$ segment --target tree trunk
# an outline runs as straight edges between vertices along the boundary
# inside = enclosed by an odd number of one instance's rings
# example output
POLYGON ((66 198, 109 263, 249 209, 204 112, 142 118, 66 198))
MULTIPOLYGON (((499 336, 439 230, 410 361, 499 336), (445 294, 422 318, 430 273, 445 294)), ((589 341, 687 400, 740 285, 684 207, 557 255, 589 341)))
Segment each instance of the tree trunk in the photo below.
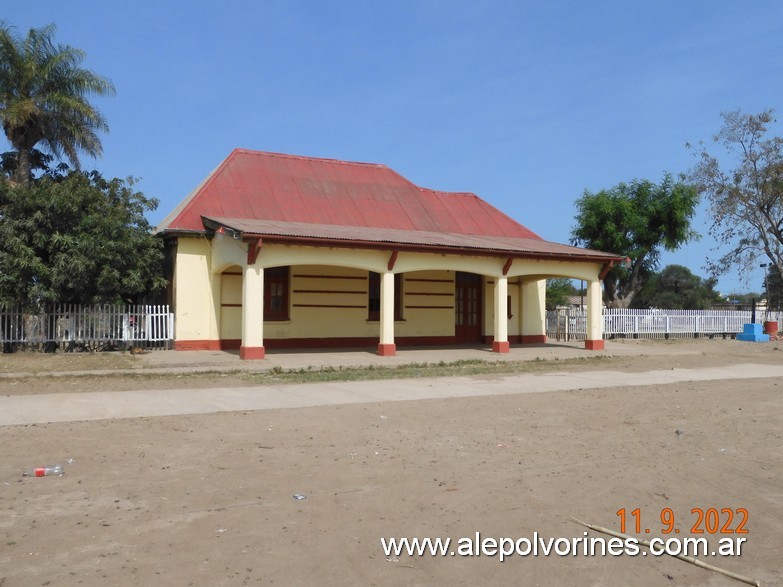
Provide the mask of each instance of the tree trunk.
POLYGON ((31 154, 36 144, 43 138, 40 127, 35 121, 31 121, 19 127, 12 127, 4 126, 5 133, 12 146, 17 152, 17 166, 14 176, 14 181, 28 189, 32 184, 31 154))
POLYGON ((23 147, 18 149, 17 168, 14 177, 15 181, 26 188, 29 188, 31 184, 31 173, 30 150, 23 147))

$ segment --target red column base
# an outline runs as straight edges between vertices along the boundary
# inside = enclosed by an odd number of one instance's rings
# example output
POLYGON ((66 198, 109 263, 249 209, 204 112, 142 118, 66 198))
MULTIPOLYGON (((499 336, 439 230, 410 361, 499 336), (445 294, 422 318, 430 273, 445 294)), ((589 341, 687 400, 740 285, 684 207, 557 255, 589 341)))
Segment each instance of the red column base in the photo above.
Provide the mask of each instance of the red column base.
POLYGON ((377 354, 380 356, 396 356, 396 344, 393 343, 389 344, 379 343, 378 345, 377 354))
POLYGON ((265 358, 265 347, 250 347, 240 346, 240 360, 261 360, 265 358))
POLYGON ((508 353, 510 349, 509 341, 492 341, 492 352, 497 353, 508 353))
POLYGON ((545 334, 541 335, 522 335, 520 339, 520 344, 546 344, 547 338, 545 334))
POLYGON ((585 340, 585 350, 604 350, 605 347, 604 340, 600 339, 601 340, 585 340))

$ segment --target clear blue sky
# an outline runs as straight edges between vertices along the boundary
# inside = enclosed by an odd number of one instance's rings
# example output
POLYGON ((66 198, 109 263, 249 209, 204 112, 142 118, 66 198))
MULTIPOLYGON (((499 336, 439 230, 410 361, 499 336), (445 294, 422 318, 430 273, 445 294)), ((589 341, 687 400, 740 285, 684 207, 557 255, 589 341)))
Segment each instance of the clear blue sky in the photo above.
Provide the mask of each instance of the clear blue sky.
MULTIPOLYGON (((677 174, 694 163, 685 142, 709 141, 720 125, 720 112, 740 108, 749 113, 780 106, 783 87, 783 4, 776 1, 539 2, 381 1, 137 1, 129 2, 38 0, 4 4, 2 18, 22 32, 51 22, 58 26, 57 40, 86 50, 86 66, 114 80, 117 97, 97 100, 112 129, 103 139, 104 158, 82 162, 110 176, 141 178, 140 189, 162 203, 149 220, 156 224, 236 147, 386 164, 417 184, 434 189, 475 192, 548 240, 568 242, 575 215, 574 201, 587 189, 594 191, 636 178, 660 179, 665 171, 677 174)), ((663 258, 664 264, 681 263, 699 275, 714 243, 707 234, 708 218, 702 205, 695 223, 703 239, 663 258)), ((719 289, 726 293, 760 289, 762 271, 757 270, 747 286, 733 272, 720 278, 719 289)))

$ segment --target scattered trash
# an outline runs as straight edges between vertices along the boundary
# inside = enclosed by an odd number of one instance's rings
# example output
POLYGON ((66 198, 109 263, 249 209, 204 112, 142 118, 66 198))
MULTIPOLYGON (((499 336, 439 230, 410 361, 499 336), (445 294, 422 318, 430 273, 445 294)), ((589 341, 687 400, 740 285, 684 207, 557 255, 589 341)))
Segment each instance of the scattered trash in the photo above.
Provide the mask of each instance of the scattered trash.
MULTIPOLYGON (((31 477, 54 476, 62 476, 64 473, 64 464, 56 464, 54 465, 25 470, 21 473, 23 477, 31 477)), ((65 463, 69 465, 75 462, 73 458, 69 457, 65 459, 65 463)))
POLYGON ((36 468, 35 469, 25 470, 22 474, 22 476, 32 477, 53 476, 62 476, 64 473, 63 466, 59 464, 56 465, 36 468))
POLYGON ((499 448, 507 448, 511 445, 504 443, 498 443, 496 446, 499 448))
POLYGON ((224 528, 219 528, 217 531, 217 533, 225 533, 227 530, 224 528))
POLYGON ((387 419, 387 416, 383 415, 380 415, 380 418, 383 419, 387 419))
POLYGON ((294 494, 293 497, 296 500, 303 500, 307 498, 308 497, 302 494, 294 494))
POLYGON ((387 556, 386 559, 387 562, 390 562, 395 563, 399 562, 399 558, 395 557, 391 557, 387 556))

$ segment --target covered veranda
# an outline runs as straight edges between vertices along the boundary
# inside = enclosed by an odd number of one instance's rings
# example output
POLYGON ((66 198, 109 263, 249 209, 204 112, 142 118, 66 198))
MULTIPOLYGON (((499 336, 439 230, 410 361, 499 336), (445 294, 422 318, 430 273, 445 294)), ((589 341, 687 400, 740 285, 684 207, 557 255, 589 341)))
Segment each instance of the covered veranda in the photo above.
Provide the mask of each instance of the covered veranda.
MULTIPOLYGON (((545 279, 567 277, 587 282, 588 335, 583 347, 594 350, 603 349, 601 306, 601 279, 611 265, 621 260, 617 256, 545 242, 522 243, 474 242, 461 237, 461 244, 389 242, 411 240, 407 235, 359 235, 373 240, 358 239, 354 227, 349 239, 336 239, 334 235, 304 236, 295 233, 297 227, 263 227, 236 220, 206 219, 205 224, 215 233, 209 241, 209 275, 212 313, 208 348, 238 348, 242 359, 264 359, 268 348, 339 347, 372 345, 379 356, 395 356, 399 345, 421 345, 454 346, 466 342, 486 344, 494 353, 506 354, 512 345, 545 344, 545 279), (270 290, 265 276, 280 276, 279 268, 290 268, 284 297, 288 312, 283 321, 270 320, 270 290), (373 306, 362 295, 369 285, 363 275, 376 275, 379 297, 376 320, 366 319, 361 315, 373 306), (226 305, 222 274, 228 270, 235 275, 235 303, 226 305), (356 279, 352 290, 329 289, 328 278, 356 279), (343 316, 339 327, 322 325, 317 316, 327 313, 343 316), (463 286, 459 279, 475 275, 477 295, 472 297, 469 283, 463 286), (233 309, 236 334, 227 334, 228 307, 233 309), (341 294, 352 303, 317 303, 322 300, 336 298, 328 294, 341 294), (436 291, 420 291, 424 282, 442 288, 436 291), (316 335, 310 338, 300 336, 308 328, 316 335), (475 313, 470 311, 470 303, 477 303, 475 313), (464 338, 473 326, 473 338, 464 338), (325 273, 313 268, 330 268, 325 273), (306 290, 302 278, 309 278, 306 290), (342 270, 346 276, 334 275, 342 270)), ((200 348, 181 344, 177 348, 200 348)))

